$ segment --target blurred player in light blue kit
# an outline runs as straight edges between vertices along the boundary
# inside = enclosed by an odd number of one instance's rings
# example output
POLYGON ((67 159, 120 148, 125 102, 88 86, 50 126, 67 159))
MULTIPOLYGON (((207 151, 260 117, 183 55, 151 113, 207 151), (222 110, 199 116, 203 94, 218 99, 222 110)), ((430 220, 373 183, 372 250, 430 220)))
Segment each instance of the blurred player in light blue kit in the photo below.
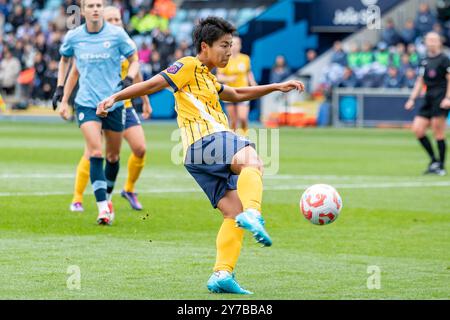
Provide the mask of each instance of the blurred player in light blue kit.
MULTIPOLYGON (((111 224, 114 218, 114 212, 111 200, 112 193, 119 169, 119 157, 126 115, 123 102, 116 103, 107 117, 101 118, 96 115, 97 104, 105 98, 119 91, 125 87, 121 77, 121 56, 126 57, 130 63, 127 77, 131 79, 135 78, 139 70, 135 44, 121 27, 115 26, 104 21, 103 16, 105 1, 101 0, 81 0, 81 11, 85 18, 86 23, 68 32, 60 49, 61 58, 58 76, 58 91, 64 91, 64 96, 70 96, 69 90, 71 86, 67 84, 65 89, 62 88, 68 69, 70 58, 75 58, 79 76, 79 89, 75 100, 76 118, 85 139, 90 159, 90 177, 98 207, 99 214, 97 220, 98 224, 111 224), (106 163, 105 168, 102 148, 102 130, 106 145, 106 163)), ((60 108, 60 114, 64 119, 68 119, 69 111, 67 104, 63 103, 60 108)))

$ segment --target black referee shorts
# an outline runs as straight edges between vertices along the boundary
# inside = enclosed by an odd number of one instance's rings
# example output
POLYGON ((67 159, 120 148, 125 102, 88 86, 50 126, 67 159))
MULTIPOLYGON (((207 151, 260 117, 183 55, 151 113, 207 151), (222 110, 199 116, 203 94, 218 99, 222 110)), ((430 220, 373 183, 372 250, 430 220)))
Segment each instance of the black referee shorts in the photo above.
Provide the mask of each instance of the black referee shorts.
POLYGON ((424 102, 419 110, 417 115, 425 118, 430 119, 436 117, 448 117, 449 111, 448 109, 444 109, 440 107, 441 102, 446 96, 446 89, 429 89, 428 90, 425 96, 424 102))

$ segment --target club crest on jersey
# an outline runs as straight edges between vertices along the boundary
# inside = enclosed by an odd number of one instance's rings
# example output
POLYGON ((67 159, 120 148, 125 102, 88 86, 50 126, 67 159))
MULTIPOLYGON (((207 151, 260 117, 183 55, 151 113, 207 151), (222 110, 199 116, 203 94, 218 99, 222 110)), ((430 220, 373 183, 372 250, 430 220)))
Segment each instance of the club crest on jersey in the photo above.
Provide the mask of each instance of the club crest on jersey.
POLYGON ((437 73, 436 70, 432 69, 428 71, 428 74, 429 78, 433 78, 436 77, 437 73))
POLYGON ((184 64, 180 62, 175 62, 173 65, 168 68, 167 67, 167 72, 172 74, 176 74, 183 66, 184 64))
POLYGON ((106 48, 110 48, 111 47, 111 43, 109 41, 105 41, 103 44, 104 47, 106 48))

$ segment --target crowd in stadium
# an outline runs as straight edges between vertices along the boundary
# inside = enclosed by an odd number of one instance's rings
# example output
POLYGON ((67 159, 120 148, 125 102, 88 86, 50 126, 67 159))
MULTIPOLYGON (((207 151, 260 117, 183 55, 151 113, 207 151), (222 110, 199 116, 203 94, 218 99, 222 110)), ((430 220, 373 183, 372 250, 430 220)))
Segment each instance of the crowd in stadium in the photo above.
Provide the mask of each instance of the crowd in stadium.
POLYGON ((427 32, 432 31, 439 33, 448 45, 450 38, 450 28, 445 28, 426 3, 422 3, 415 19, 408 19, 402 27, 396 25, 394 20, 388 19, 381 33, 380 41, 374 45, 369 42, 359 43, 351 43, 349 47, 344 50, 342 43, 337 41, 334 45, 330 64, 323 76, 323 84, 325 88, 333 87, 400 88, 413 88, 419 67, 420 59, 425 56, 425 47, 422 39, 427 32))
MULTIPOLYGON (((58 63, 60 58, 59 49, 67 29, 67 8, 72 5, 76 5, 80 1, 72 0, 64 0, 57 11, 45 10, 45 1, 0 0, 0 31, 0 62, 0 84, 2 91, 8 95, 13 95, 19 86, 22 95, 38 103, 50 100, 56 87, 58 63), (36 12, 40 12, 38 20, 36 12)), ((185 55, 193 55, 193 50, 185 40, 177 44, 169 29, 169 20, 175 13, 175 6, 171 0, 134 0, 130 1, 113 1, 112 5, 119 7, 122 13, 124 24, 138 45, 138 53, 145 79, 148 78, 166 68, 169 64, 185 55)))
MULTIPOLYGON (((0 84, 2 91, 8 95, 14 94, 20 83, 21 94, 35 101, 49 101, 56 85, 58 63, 60 56, 58 51, 67 28, 67 8, 79 2, 75 0, 64 0, 58 10, 44 10, 46 1, 0 0, 0 37, 0 84), (36 13, 39 12, 39 20, 36 13)), ((393 20, 388 20, 381 33, 381 40, 375 45, 368 42, 362 43, 351 43, 349 47, 344 49, 342 43, 338 41, 334 44, 330 66, 324 74, 322 83, 324 88, 339 87, 364 87, 413 88, 420 60, 424 53, 423 37, 426 32, 433 30, 442 35, 448 44, 450 37, 450 29, 443 26, 427 4, 422 4, 415 19, 410 19, 401 27, 396 25, 393 20)), ((112 4, 120 8, 127 31, 138 45, 138 54, 145 79, 157 74, 173 62, 186 55, 194 55, 193 49, 186 40, 177 41, 170 31, 169 23, 176 13, 176 7, 171 0, 139 0, 123 1, 113 0, 112 4)), ((282 56, 279 56, 272 71, 271 81, 279 81, 291 73, 282 56)), ((308 53, 308 61, 315 60, 315 52, 311 49, 308 53)))

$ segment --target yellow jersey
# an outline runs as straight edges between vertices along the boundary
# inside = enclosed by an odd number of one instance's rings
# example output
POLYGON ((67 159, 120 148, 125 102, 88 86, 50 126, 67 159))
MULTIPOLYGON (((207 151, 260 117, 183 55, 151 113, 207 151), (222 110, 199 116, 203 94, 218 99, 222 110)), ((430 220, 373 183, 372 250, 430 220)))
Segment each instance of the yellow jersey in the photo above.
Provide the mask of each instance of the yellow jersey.
POLYGON ((227 76, 236 76, 236 80, 235 80, 226 84, 229 86, 232 87, 244 87, 249 85, 248 77, 248 73, 251 69, 250 58, 248 55, 240 53, 235 57, 231 56, 229 62, 225 68, 218 68, 218 72, 223 74, 227 76))
MULTIPOLYGON (((127 76, 130 63, 129 62, 125 57, 122 57, 121 70, 121 79, 123 79, 127 76)), ((133 107, 131 99, 129 99, 124 101, 124 106, 127 110, 127 108, 131 108, 133 107)))
POLYGON ((229 131, 228 120, 219 102, 219 94, 223 89, 223 85, 218 82, 216 78, 204 64, 196 57, 184 57, 177 61, 171 66, 160 73, 174 90, 175 105, 175 109, 177 113, 177 122, 180 129, 185 154, 189 146, 201 138, 216 132, 229 131))

